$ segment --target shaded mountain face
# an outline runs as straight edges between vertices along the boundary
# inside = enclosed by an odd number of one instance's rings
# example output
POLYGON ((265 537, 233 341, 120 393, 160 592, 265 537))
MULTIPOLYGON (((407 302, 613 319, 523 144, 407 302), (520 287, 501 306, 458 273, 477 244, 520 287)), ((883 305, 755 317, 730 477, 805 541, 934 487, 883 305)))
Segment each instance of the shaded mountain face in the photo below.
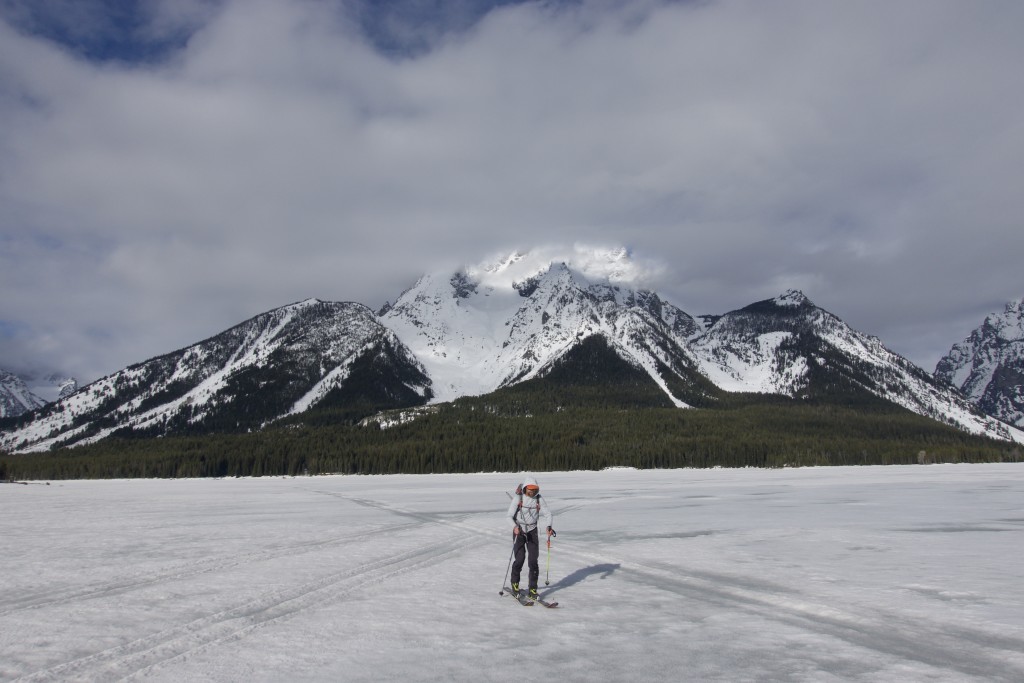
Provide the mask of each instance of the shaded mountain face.
POLYGON ((986 413, 1018 427, 1024 427, 1024 299, 1006 304, 1005 311, 987 316, 983 323, 962 342, 953 346, 947 355, 940 359, 935 370, 935 377, 958 388, 976 405, 986 413))
POLYGON ((6 370, 0 369, 0 418, 16 417, 45 405, 46 401, 32 392, 22 378, 6 370))
POLYGON ((264 313, 207 340, 133 366, 102 379, 34 413, 27 422, 3 434, 0 444, 10 450, 43 450, 51 446, 86 443, 114 434, 121 436, 157 436, 168 434, 251 431, 279 418, 322 405, 357 402, 369 411, 423 404, 431 398, 430 381, 416 360, 364 305, 309 300, 264 313))

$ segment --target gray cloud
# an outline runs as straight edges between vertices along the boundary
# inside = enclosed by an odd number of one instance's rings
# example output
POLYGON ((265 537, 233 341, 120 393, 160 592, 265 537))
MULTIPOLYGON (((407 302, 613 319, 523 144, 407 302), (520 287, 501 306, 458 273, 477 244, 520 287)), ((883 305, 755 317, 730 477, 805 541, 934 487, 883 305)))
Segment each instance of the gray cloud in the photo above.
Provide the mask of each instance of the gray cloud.
POLYGON ((8 12, 0 33, 0 365, 34 362, 68 370, 87 380, 210 335, 253 314, 309 296, 381 305, 427 270, 476 262, 500 249, 552 243, 626 244, 638 258, 662 260, 661 291, 690 313, 723 312, 796 286, 821 305, 925 367, 1005 301, 1024 294, 1020 273, 1024 131, 1020 3, 904 2, 527 3, 493 8, 466 1, 438 20, 425 4, 367 21, 368 3, 255 1, 152 3, 135 34, 166 46, 159 59, 104 61, 61 48, 8 12))

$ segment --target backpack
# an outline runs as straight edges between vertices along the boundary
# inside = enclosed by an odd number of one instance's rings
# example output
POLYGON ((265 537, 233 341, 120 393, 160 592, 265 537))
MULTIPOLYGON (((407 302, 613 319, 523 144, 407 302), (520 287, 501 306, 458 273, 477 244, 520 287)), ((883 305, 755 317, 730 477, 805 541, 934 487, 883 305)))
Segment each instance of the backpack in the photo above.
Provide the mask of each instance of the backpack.
MULTIPOLYGON (((518 514, 523 506, 523 485, 519 484, 516 489, 514 494, 518 496, 518 508, 516 512, 513 516, 513 520, 518 524, 518 514)), ((539 491, 534 498, 536 501, 537 505, 538 521, 540 517, 541 503, 541 495, 539 491)))

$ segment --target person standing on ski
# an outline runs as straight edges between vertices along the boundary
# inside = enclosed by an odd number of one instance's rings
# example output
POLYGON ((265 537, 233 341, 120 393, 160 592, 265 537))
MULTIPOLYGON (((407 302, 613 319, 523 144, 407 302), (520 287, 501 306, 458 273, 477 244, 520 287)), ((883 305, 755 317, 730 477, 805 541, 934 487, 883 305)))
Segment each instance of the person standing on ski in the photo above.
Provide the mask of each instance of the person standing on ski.
POLYGON ((521 571, 527 555, 529 556, 528 577, 529 597, 534 600, 538 598, 537 590, 539 575, 539 549, 538 526, 542 522, 548 537, 554 534, 552 526, 552 514, 545 501, 542 503, 539 485, 534 477, 526 476, 511 502, 507 516, 512 525, 514 538, 513 552, 515 560, 512 566, 511 587, 514 596, 519 597, 521 571))

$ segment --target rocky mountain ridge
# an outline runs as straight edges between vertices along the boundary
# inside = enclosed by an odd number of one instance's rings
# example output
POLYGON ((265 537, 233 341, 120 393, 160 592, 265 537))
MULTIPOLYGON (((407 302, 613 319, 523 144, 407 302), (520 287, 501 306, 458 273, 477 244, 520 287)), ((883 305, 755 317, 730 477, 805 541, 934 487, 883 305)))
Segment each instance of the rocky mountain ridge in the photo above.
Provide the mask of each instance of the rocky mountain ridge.
POLYGON ((418 404, 430 399, 429 382, 417 361, 365 305, 353 303, 332 303, 311 299, 263 313, 209 339, 119 371, 33 413, 29 419, 0 435, 0 447, 17 451, 41 451, 56 445, 86 444, 114 434, 155 437, 167 434, 253 431, 280 417, 301 412, 314 405, 366 401, 387 408, 418 404))
POLYGON ((991 314, 962 342, 953 346, 948 354, 939 360, 934 373, 935 377, 959 389, 984 412, 1016 426, 1024 428, 1024 299, 1007 303, 1003 312, 991 314))
POLYGON ((38 396, 29 389, 24 379, 8 371, 0 369, 0 418, 14 417, 44 406, 47 402, 38 396))

